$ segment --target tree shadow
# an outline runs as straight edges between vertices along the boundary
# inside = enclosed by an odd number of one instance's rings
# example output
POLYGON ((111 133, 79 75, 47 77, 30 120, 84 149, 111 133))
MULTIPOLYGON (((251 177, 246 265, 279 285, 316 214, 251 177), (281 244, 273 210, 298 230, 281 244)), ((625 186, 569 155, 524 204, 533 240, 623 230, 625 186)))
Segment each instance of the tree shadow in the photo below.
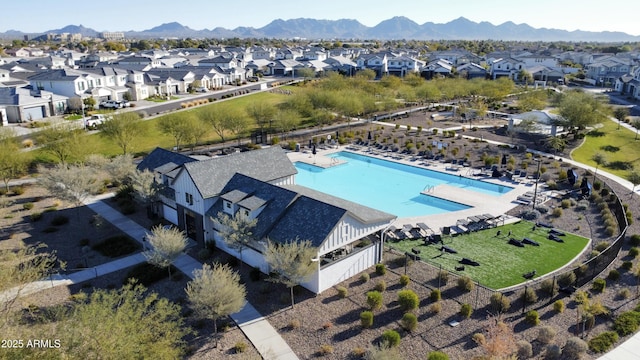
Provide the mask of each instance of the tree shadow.
POLYGON ((336 342, 340 342, 345 341, 358 336, 361 334, 361 328, 356 326, 352 326, 354 327, 349 327, 349 328, 337 333, 332 336, 332 341, 336 342))
POLYGON ((337 324, 348 324, 359 321, 360 317, 360 313, 365 310, 363 309, 354 309, 335 318, 334 321, 337 324))

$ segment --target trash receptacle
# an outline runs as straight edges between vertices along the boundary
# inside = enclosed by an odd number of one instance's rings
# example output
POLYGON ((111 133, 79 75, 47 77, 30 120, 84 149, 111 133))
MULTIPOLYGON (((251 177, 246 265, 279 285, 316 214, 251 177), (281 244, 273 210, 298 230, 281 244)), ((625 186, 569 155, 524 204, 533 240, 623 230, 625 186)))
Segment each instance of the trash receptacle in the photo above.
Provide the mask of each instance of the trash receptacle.
POLYGON ((301 144, 297 143, 295 145, 295 150, 296 152, 300 152, 300 145, 301 144))

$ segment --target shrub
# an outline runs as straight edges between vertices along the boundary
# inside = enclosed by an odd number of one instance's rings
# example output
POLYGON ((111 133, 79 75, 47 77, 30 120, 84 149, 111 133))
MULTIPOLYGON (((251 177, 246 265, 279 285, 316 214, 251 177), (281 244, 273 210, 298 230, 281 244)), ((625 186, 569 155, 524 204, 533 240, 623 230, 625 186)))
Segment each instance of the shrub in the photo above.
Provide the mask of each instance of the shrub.
POLYGON ((410 279, 408 275, 401 275, 399 282, 402 286, 406 286, 410 283, 410 279))
POLYGON ((400 335, 397 331, 393 330, 386 330, 382 335, 382 343, 389 347, 397 347, 400 343, 400 335))
MULTIPOLYGON (((211 253, 209 249, 203 248, 198 251, 197 256, 201 261, 205 261, 207 259, 211 256, 211 253)), ((251 277, 251 274, 250 275, 251 277)))
POLYGON ((609 243, 605 241, 600 241, 602 242, 597 243, 594 249, 600 252, 604 251, 609 245, 609 243))
POLYGON ((528 341, 524 340, 521 340, 516 343, 518 359, 526 359, 530 358, 533 354, 533 351, 532 346, 528 341))
POLYGON ((531 310, 527 312, 525 316, 525 321, 531 325, 535 326, 539 325, 540 321, 538 312, 535 310, 531 310))
POLYGON ((531 287, 527 287, 523 292, 521 296, 521 299, 525 302, 530 304, 538 301, 538 298, 536 294, 534 289, 531 287))
POLYGON ((41 220, 42 216, 42 214, 41 212, 37 212, 30 215, 30 217, 31 221, 35 222, 41 220))
POLYGON ((439 351, 432 351, 434 352, 430 352, 427 357, 427 360, 449 360, 449 358, 447 354, 439 351))
POLYGON ((490 303, 493 309, 500 312, 505 312, 509 310, 510 306, 510 301, 508 297, 499 292, 494 292, 496 293, 493 293, 490 299, 490 303))
POLYGON ((627 271, 630 271, 633 267, 633 262, 629 261, 624 261, 622 265, 622 268, 627 271))
POLYGON ((616 281, 620 278, 620 274, 618 270, 614 269, 610 270, 607 276, 607 279, 611 281, 616 281))
POLYGON ((473 310, 470 304, 462 304, 460 310, 460 315, 467 319, 470 318, 473 310))
POLYGON ((552 212, 552 216, 557 218, 561 217, 563 213, 562 208, 555 208, 552 212))
POLYGON ((429 295, 431 301, 436 302, 441 300, 441 291, 437 289, 433 289, 430 293, 430 297, 429 295))
POLYGON ((635 258, 640 254, 640 250, 636 247, 631 247, 629 250, 629 256, 633 257, 631 258, 635 258))
POLYGON ((540 286, 541 291, 551 297, 556 295, 558 291, 558 285, 552 278, 548 278, 548 279, 543 280, 540 286))
POLYGON ((586 342, 581 339, 577 337, 570 337, 567 341, 563 349, 562 348, 562 353, 563 359, 579 359, 588 351, 588 346, 586 342))
POLYGON ((24 187, 20 186, 15 186, 11 188, 12 192, 16 195, 23 195, 25 191, 24 187))
POLYGON ((475 285, 473 281, 470 277, 466 276, 464 276, 457 279, 457 288, 463 291, 469 292, 473 291, 475 285))
POLYGON ((606 287, 606 280, 601 278, 600 278, 593 280, 592 289, 593 291, 601 293, 604 292, 604 291, 606 287))
POLYGON ((567 287, 574 284, 576 280, 576 275, 571 271, 572 272, 568 272, 561 274, 558 278, 558 285, 562 288, 567 287))
POLYGON ((376 274, 381 276, 386 274, 386 268, 384 264, 378 263, 380 264, 376 264, 375 269, 376 274))
POLYGON ((640 246, 640 234, 635 234, 631 236, 629 241, 632 246, 636 247, 640 246))
POLYGON ((384 280, 380 280, 375 284, 374 289, 375 290, 379 292, 383 292, 385 291, 387 286, 386 287, 386 283, 384 280))
POLYGON ((612 331, 605 331, 592 338, 588 343, 589 349, 595 353, 602 353, 608 351, 612 346, 614 344, 620 339, 617 333, 612 331))
POLYGON ((342 286, 337 286, 336 289, 338 292, 338 297, 342 299, 347 297, 348 295, 348 290, 346 287, 342 286))
POLYGON ((404 311, 410 311, 418 308, 419 300, 418 295, 414 291, 410 290, 403 290, 398 292, 398 301, 400 308, 404 311))
POLYGON ((557 333, 556 329, 550 326, 541 326, 538 331, 537 340, 543 344, 548 344, 552 342, 557 333))
POLYGON ((561 349, 558 345, 554 344, 550 344, 545 347, 545 355, 544 359, 547 360, 556 360, 560 358, 561 353, 561 349))
POLYGON ((367 303, 370 309, 373 310, 379 310, 382 306, 383 298, 381 293, 377 291, 371 291, 367 293, 367 303))
POLYGON ((436 302, 436 303, 431 304, 429 308, 430 312, 437 314, 441 312, 442 310, 442 305, 440 302, 436 302))
POLYGON ((334 351, 334 347, 328 344, 324 344, 322 345, 321 345, 319 350, 318 353, 321 356, 332 354, 334 351))
POLYGON ((245 352, 247 348, 247 344, 241 340, 234 345, 234 349, 235 353, 243 353, 245 352))
POLYGON ((416 315, 415 315, 411 313, 405 313, 402 318, 401 320, 401 324, 404 329, 410 332, 414 332, 417 327, 417 323, 418 323, 416 315))
POLYGON ((640 312, 633 311, 629 311, 621 314, 615 319, 613 328, 620 336, 624 336, 635 333, 638 328, 640 321, 640 312))
POLYGON ((472 339, 475 343, 479 345, 483 345, 486 343, 486 339, 484 334, 482 333, 474 333, 472 337, 472 339))
POLYGON ((353 349, 351 353, 353 357, 358 358, 363 358, 366 354, 367 353, 366 349, 359 347, 357 347, 353 349))
POLYGON ((361 326, 364 328, 370 328, 373 324, 373 313, 370 311, 362 311, 360 315, 361 326))
POLYGON ((565 307, 564 301, 560 299, 561 300, 556 300, 553 305, 554 310, 559 313, 561 313, 564 311, 565 307))
POLYGON ((25 210, 29 210, 33 209, 34 205, 32 202, 28 202, 23 204, 23 209, 25 210))
POLYGON ((448 281, 449 277, 449 273, 448 272, 444 270, 440 270, 438 273, 438 279, 441 283, 446 285, 448 281))
POLYGON ((368 282, 370 278, 369 274, 365 272, 360 275, 360 281, 364 283, 368 282))
POLYGON ((621 299, 628 299, 631 295, 631 291, 627 288, 623 288, 619 290, 617 294, 617 297, 621 299))
POLYGON ((565 199, 561 201, 561 207, 564 209, 570 208, 571 204, 570 200, 566 199, 565 199))
POLYGON ((50 224, 54 226, 61 226, 66 224, 69 222, 69 218, 63 215, 57 215, 51 220, 50 224))

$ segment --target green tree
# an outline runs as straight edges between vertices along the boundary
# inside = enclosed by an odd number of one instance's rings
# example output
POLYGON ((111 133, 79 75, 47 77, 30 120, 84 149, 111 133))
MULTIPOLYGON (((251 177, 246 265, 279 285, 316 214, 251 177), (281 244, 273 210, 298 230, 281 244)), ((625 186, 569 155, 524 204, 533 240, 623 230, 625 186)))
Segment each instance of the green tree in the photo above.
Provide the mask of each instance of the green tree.
POLYGON ((257 219, 249 219, 239 211, 233 216, 234 217, 222 212, 218 212, 217 216, 210 218, 219 225, 218 232, 226 245, 239 252, 241 263, 243 259, 243 251, 255 240, 253 232, 257 223, 257 219))
POLYGON ((294 298, 293 287, 309 280, 314 273, 318 271, 317 258, 318 252, 317 248, 313 247, 310 241, 293 240, 285 243, 277 243, 269 240, 264 255, 266 261, 269 265, 272 272, 275 272, 279 276, 273 280, 288 286, 290 290, 292 309, 294 306, 294 298))
POLYGON ((313 78, 315 75, 315 70, 311 68, 305 68, 307 67, 303 68, 297 69, 295 71, 297 76, 303 77, 305 83, 309 80, 307 79, 313 78))
POLYGON ((577 128, 579 130, 591 125, 608 120, 609 109, 599 100, 587 93, 580 91, 570 91, 563 94, 559 100, 558 109, 562 119, 562 124, 571 129, 577 128))
POLYGON ((187 245, 187 239, 184 232, 174 227, 170 227, 166 228, 160 225, 158 225, 151 229, 151 233, 145 237, 150 245, 150 249, 144 253, 148 262, 160 268, 167 268, 169 273, 169 278, 171 278, 171 265, 175 259, 183 253, 187 245))
POLYGON ((125 154, 123 155, 119 155, 107 161, 103 164, 102 168, 109 176, 113 184, 117 186, 121 184, 130 184, 131 177, 136 170, 136 166, 133 162, 133 156, 130 154, 125 154))
POLYGON ((599 167, 604 165, 607 163, 605 155, 599 152, 597 152, 592 156, 591 160, 595 162, 596 164, 596 166, 594 176, 594 181, 598 173, 597 172, 599 167))
POLYGON ((55 157, 60 163, 65 164, 71 160, 77 158, 81 158, 84 153, 84 135, 81 129, 74 129, 71 124, 61 124, 53 125, 45 128, 36 134, 36 139, 44 151, 49 153, 55 157))
POLYGON ((149 292, 141 285, 130 283, 120 289, 112 290, 94 289, 86 303, 79 303, 74 306, 68 319, 59 323, 55 335, 62 338, 63 352, 73 359, 101 358, 110 359, 144 358, 165 359, 173 359, 183 357, 185 348, 183 337, 192 332, 184 326, 179 306, 153 292, 149 292))
POLYGON ((275 117, 275 121, 278 128, 282 132, 283 138, 286 138, 286 134, 296 128, 299 123, 300 115, 294 110, 285 109, 278 111, 275 117))
POLYGON ((266 126, 273 118, 276 112, 276 108, 271 104, 265 101, 256 101, 249 104, 246 109, 247 114, 253 119, 259 127, 262 132, 266 126))
POLYGON ((544 109, 547 105, 547 96, 545 90, 536 90, 532 91, 528 91, 518 95, 518 106, 521 112, 526 112, 536 110, 540 110, 544 109))
POLYGON ((166 116, 163 116, 158 119, 157 126, 162 133, 169 135, 174 138, 175 144, 175 150, 177 153, 180 149, 180 145, 188 139, 191 135, 192 124, 195 120, 192 113, 183 111, 183 112, 174 113, 166 116))
POLYGON ((222 142, 225 142, 225 135, 230 129, 230 124, 229 119, 234 116, 236 116, 232 114, 239 112, 237 110, 227 106, 218 106, 214 107, 205 107, 200 111, 199 115, 202 120, 207 124, 212 127, 215 133, 220 137, 222 142))
POLYGON ((618 129, 620 129, 620 126, 623 121, 628 117, 630 113, 628 108, 624 107, 617 107, 614 111, 614 116, 618 121, 618 129))
POLYGON ((627 180, 631 182, 633 186, 632 189, 632 194, 635 190, 635 187, 639 185, 640 185, 640 172, 633 170, 627 175, 627 180))
POLYGON ((638 132, 640 129, 640 119, 635 119, 632 123, 632 125, 636 130, 635 140, 638 140, 638 132))
POLYGON ((238 146, 240 146, 241 140, 241 135, 249 129, 253 124, 243 111, 240 110, 236 111, 229 112, 227 120, 227 126, 229 131, 235 136, 237 140, 238 146))
POLYGON ((0 128, 0 177, 4 182, 6 190, 9 191, 9 180, 16 179, 26 174, 29 161, 23 152, 19 149, 13 129, 5 128, 0 128))
POLYGON ((131 146, 142 133, 141 120, 139 115, 134 112, 124 112, 113 115, 111 119, 106 121, 102 126, 100 134, 114 141, 122 150, 124 155, 129 151, 131 146))
POLYGON ((213 320, 214 326, 214 333, 217 338, 217 320, 222 317, 228 316, 241 310, 244 305, 246 296, 246 287, 240 283, 240 275, 234 271, 226 264, 221 264, 215 263, 211 266, 204 264, 203 268, 195 271, 193 280, 187 283, 186 292, 191 305, 197 314, 205 318, 213 320))
POLYGON ((554 151, 554 153, 563 151, 566 145, 566 143, 564 139, 558 136, 549 136, 545 141, 546 146, 554 151))

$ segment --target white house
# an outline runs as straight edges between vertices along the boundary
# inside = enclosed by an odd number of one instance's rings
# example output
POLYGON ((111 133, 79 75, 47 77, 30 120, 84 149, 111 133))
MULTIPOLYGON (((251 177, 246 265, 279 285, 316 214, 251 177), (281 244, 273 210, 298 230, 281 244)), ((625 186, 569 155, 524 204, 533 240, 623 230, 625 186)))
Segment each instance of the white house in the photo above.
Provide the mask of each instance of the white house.
POLYGON ((163 150, 154 150, 138 167, 153 168, 162 177, 173 195, 175 208, 163 205, 165 219, 171 221, 202 246, 207 242, 214 241, 218 247, 266 273, 270 270, 262 255, 267 241, 285 242, 301 240, 309 240, 317 249, 318 270, 304 286, 315 293, 319 293, 342 281, 355 275, 379 262, 382 254, 382 244, 377 234, 391 224, 395 216, 294 184, 297 171, 280 146, 265 149, 234 154, 198 161, 185 157, 177 158, 163 150), (255 240, 241 253, 227 246, 221 236, 224 230, 217 220, 219 214, 257 219, 257 224, 253 231, 255 240))

